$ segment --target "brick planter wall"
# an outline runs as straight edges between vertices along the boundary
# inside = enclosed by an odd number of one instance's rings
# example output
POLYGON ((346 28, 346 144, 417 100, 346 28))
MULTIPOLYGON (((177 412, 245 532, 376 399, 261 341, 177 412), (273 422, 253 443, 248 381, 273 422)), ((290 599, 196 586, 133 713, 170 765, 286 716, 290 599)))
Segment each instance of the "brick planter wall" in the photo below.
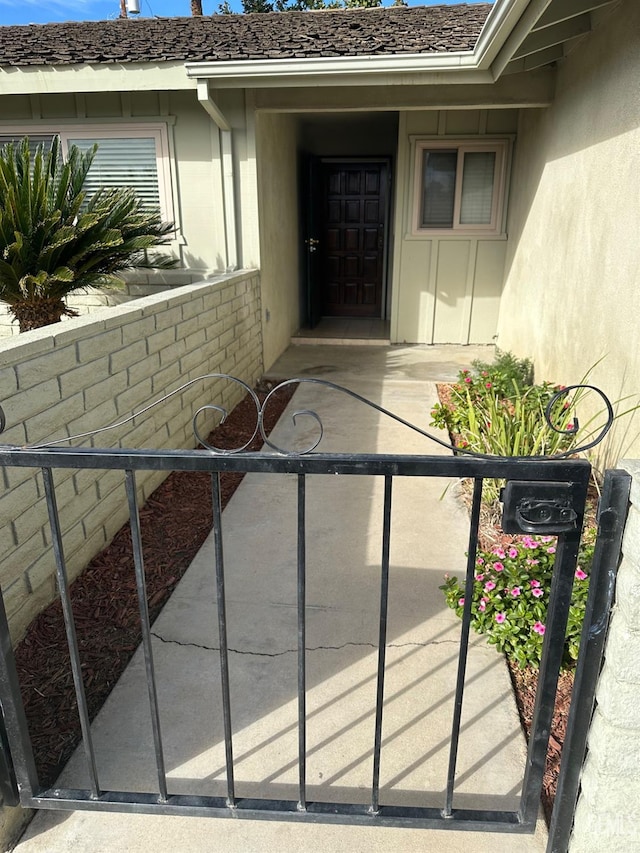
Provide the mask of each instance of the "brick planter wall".
MULTIPOLYGON (((73 320, 0 341, 0 402, 6 415, 7 429, 0 437, 0 443, 19 445, 37 443, 95 429, 122 419, 193 378, 206 373, 230 373, 252 386, 263 373, 259 279, 257 271, 243 271, 149 296, 73 320)), ((29 623, 54 597, 54 563, 41 475, 31 469, 13 469, 0 472, 0 581, 14 642, 21 637, 29 623)), ((109 542, 128 516, 120 472, 57 471, 55 475, 58 504, 70 577, 75 578, 93 556, 109 542)), ((191 423, 194 412, 205 403, 215 402, 231 409, 244 395, 238 384, 209 380, 195 385, 133 422, 95 437, 95 446, 183 448, 196 446, 191 423)), ((159 485, 167 473, 151 472, 138 478, 143 499, 159 485)))

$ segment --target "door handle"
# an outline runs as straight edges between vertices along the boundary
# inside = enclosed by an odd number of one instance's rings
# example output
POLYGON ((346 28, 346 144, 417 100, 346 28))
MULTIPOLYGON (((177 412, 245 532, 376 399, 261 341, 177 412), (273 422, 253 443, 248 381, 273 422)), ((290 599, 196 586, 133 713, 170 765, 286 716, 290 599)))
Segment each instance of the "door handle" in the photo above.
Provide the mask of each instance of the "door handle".
POLYGON ((306 244, 310 253, 317 251, 317 247, 320 241, 314 238, 309 238, 305 240, 305 244, 306 244))

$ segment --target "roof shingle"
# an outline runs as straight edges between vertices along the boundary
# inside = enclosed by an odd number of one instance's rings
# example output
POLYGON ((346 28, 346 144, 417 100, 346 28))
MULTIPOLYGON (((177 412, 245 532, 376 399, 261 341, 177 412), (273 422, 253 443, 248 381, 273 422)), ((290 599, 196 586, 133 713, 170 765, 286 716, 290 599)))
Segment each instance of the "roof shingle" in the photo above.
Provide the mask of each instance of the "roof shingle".
POLYGON ((473 48, 492 5, 481 3, 469 5, 418 7, 400 7, 197 17, 121 19, 98 22, 77 22, 19 26, 0 26, 0 66, 18 66, 180 61, 217 61, 302 58, 469 51, 473 48))

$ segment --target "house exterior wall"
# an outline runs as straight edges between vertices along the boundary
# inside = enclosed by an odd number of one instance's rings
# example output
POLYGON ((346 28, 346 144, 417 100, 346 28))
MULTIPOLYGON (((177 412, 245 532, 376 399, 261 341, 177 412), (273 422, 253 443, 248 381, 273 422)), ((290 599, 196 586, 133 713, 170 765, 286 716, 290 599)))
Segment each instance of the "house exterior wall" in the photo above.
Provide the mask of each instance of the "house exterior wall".
POLYGON ((298 175, 298 125, 294 116, 284 114, 258 113, 256 120, 260 238, 264 363, 267 370, 289 344, 291 337, 300 326, 300 243, 298 175))
POLYGON ((581 776, 581 791, 577 806, 569 853, 613 853, 636 850, 640 836, 640 816, 637 805, 640 798, 640 777, 637 772, 640 761, 640 460, 624 460, 619 465, 632 476, 629 516, 626 523, 622 549, 622 560, 617 574, 616 599, 605 649, 605 659, 596 694, 596 706, 589 733, 587 758, 581 776))
MULTIPOLYGON (((255 271, 245 271, 143 298, 102 312, 51 326, 0 342, 0 400, 7 419, 7 429, 0 437, 0 443, 25 445, 96 429, 126 417, 188 381, 209 372, 229 373, 252 385, 263 374, 259 274, 255 271)), ((32 619, 54 596, 54 564, 41 476, 31 469, 3 469, 0 473, 0 580, 13 640, 18 640, 32 619)), ((108 544, 128 517, 121 475, 113 471, 56 471, 57 497, 70 579, 75 578, 93 556, 108 544)), ((139 419, 100 436, 97 446, 194 448, 192 416, 201 405, 212 402, 232 408, 245 393, 236 383, 201 382, 139 419)), ((145 500, 167 473, 149 472, 138 479, 145 500)))
POLYGON ((412 234, 415 187, 415 140, 420 137, 456 139, 511 136, 517 128, 517 110, 443 110, 405 111, 400 114, 395 206, 395 237, 392 288, 391 338, 393 342, 435 343, 491 343, 496 332, 506 249, 506 232, 495 237, 471 235, 436 236, 412 234))
MULTIPOLYGON (((500 311, 498 344, 502 348, 533 359, 540 377, 568 384, 579 381, 585 372, 600 356, 606 356, 591 375, 591 381, 612 398, 639 391, 640 349, 638 342, 638 317, 640 313, 638 226, 640 219, 640 175, 637 168, 640 143, 640 5, 634 0, 624 0, 558 68, 556 101, 546 110, 521 111, 509 209, 509 235, 503 296, 500 311)), ((613 454, 640 454, 640 442, 628 443, 620 430, 609 446, 613 454)), ((629 434, 639 432, 635 422, 629 434)))
MULTIPOLYGON (((127 275, 132 298, 161 286, 171 287, 202 279, 209 272, 224 272, 228 264, 224 209, 220 132, 197 100, 195 91, 145 91, 72 94, 68 93, 0 96, 0 134, 11 132, 37 133, 78 124, 86 131, 94 124, 104 128, 151 123, 167 126, 173 215, 177 228, 176 238, 169 247, 181 260, 182 269, 159 274, 140 271, 127 275)), ((234 131, 234 178, 239 200, 237 213, 240 250, 236 265, 251 268, 259 263, 255 166, 255 156, 252 152, 253 132, 249 132, 244 92, 224 92, 223 105, 234 131)), ((122 301, 123 293, 112 292, 103 299, 91 294, 88 298, 79 293, 71 297, 68 303, 83 313, 99 304, 113 304, 122 301)), ((18 333, 4 306, 0 306, 0 337, 18 333)))

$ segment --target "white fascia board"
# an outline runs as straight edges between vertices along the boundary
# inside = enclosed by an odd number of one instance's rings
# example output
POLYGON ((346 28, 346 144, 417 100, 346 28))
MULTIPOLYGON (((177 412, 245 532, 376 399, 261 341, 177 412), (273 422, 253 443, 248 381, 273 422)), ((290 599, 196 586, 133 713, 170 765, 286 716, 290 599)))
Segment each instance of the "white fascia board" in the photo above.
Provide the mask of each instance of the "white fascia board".
POLYGON ((240 86, 253 88, 264 85, 265 80, 272 81, 271 85, 286 85, 289 80, 306 79, 307 86, 311 77, 314 83, 338 84, 351 83, 353 78, 365 74, 371 85, 371 74, 382 75, 409 74, 419 72, 448 72, 476 68, 473 52, 420 54, 353 56, 343 57, 301 58, 278 60, 252 60, 187 62, 185 66, 188 78, 213 78, 217 83, 223 79, 230 86, 234 80, 240 86))
POLYGON ((478 67, 484 69, 489 68, 529 4, 530 0, 495 0, 494 5, 483 27, 474 49, 474 54, 478 67))
POLYGON ((0 95, 27 94, 70 94, 115 91, 149 91, 194 90, 197 82, 185 76, 183 62, 159 63, 85 64, 50 66, 0 66, 0 95))

